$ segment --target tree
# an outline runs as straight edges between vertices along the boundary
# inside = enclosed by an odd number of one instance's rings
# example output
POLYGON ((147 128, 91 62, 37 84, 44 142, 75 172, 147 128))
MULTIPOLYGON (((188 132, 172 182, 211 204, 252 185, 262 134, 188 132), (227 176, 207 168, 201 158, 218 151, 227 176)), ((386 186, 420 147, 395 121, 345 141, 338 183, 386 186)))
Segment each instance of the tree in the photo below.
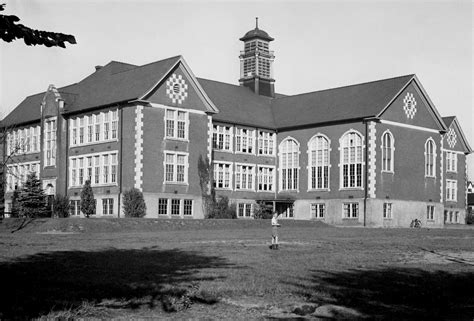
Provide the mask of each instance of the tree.
POLYGON ((41 181, 36 177, 36 173, 28 174, 27 179, 25 183, 20 191, 18 199, 19 209, 19 215, 22 217, 35 218, 42 217, 46 217, 49 212, 46 206, 46 200, 44 192, 41 185, 41 181))
POLYGON ((206 219, 213 215, 213 211, 216 205, 215 190, 212 183, 213 174, 213 170, 211 162, 208 158, 204 158, 200 154, 198 161, 198 172, 200 183, 202 199, 203 199, 203 209, 206 219))
POLYGON ((125 217, 144 217, 146 214, 146 205, 143 197, 143 193, 135 188, 133 188, 124 192, 123 206, 124 212, 125 217))
POLYGON ((94 214, 96 209, 96 205, 92 188, 90 182, 90 180, 86 180, 81 192, 80 208, 83 214, 84 214, 88 219, 90 215, 94 214))
POLYGON ((66 196, 59 194, 57 195, 56 195, 53 201, 53 216, 56 217, 64 218, 69 216, 69 198, 66 194, 66 196))
MULTIPOLYGON (((66 34, 32 29, 23 25, 18 23, 20 20, 16 15, 0 15, 0 38, 6 42, 11 42, 17 39, 23 39, 25 44, 29 46, 34 45, 43 45, 47 47, 59 47, 66 48, 65 43, 76 44, 75 36, 66 34)), ((0 11, 4 11, 6 4, 0 4, 0 11)))

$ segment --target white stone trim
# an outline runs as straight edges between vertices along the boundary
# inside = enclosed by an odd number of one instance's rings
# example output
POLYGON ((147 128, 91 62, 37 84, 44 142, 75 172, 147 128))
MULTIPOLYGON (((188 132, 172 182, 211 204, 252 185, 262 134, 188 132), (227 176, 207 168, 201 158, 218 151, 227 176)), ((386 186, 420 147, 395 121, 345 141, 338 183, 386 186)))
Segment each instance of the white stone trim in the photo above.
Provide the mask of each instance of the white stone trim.
POLYGON ((212 155, 213 145, 212 147, 213 141, 213 127, 212 116, 208 115, 207 117, 208 123, 208 147, 207 156, 209 164, 212 164, 212 155))
POLYGON ((134 187, 142 192, 143 176, 143 106, 138 105, 135 110, 135 166, 134 187))
MULTIPOLYGON (((442 136, 441 135, 440 144, 440 150, 441 148, 440 157, 440 202, 443 203, 443 195, 444 189, 443 185, 444 177, 444 163, 443 142, 444 140, 442 136)), ((456 166, 457 168, 457 163, 456 166)))
POLYGON ((382 119, 381 121, 380 119, 380 123, 406 128, 417 130, 434 133, 440 133, 440 131, 438 130, 413 125, 401 123, 382 119))
POLYGON ((181 111, 189 112, 190 113, 202 115, 206 115, 206 112, 200 110, 188 108, 182 108, 173 106, 169 106, 161 104, 153 103, 149 103, 150 106, 155 108, 164 109, 173 109, 181 111))
POLYGON ((375 122, 370 122, 368 126, 369 128, 369 138, 368 140, 369 146, 368 175, 368 190, 369 198, 376 198, 376 131, 375 122))

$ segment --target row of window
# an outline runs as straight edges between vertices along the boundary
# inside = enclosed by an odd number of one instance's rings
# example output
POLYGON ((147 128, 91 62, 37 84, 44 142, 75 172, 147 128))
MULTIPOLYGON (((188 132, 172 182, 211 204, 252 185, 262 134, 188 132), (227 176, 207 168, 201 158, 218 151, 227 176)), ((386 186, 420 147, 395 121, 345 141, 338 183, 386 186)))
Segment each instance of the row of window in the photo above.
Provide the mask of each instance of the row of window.
POLYGON ((21 154, 28 153, 35 153, 40 151, 40 126, 33 126, 31 127, 14 130, 8 133, 6 143, 7 141, 7 155, 21 154))
POLYGON ((70 145, 73 146, 87 145, 88 144, 105 142, 118 139, 118 110, 111 110, 106 112, 102 112, 94 114, 71 118, 69 121, 70 135, 70 145))
POLYGON ((214 162, 213 167, 213 173, 214 177, 213 182, 213 186, 217 189, 263 191, 274 191, 275 185, 275 167, 273 166, 254 165, 246 164, 235 164, 235 169, 233 163, 225 162, 214 162))
POLYGON ((267 155, 274 155, 276 147, 276 135, 274 132, 270 132, 259 130, 258 132, 254 129, 242 128, 223 125, 213 125, 213 133, 212 140, 214 149, 218 150, 250 154, 267 155))
POLYGON ((16 189, 21 187, 27 179, 27 175, 31 173, 36 173, 37 177, 39 176, 40 164, 39 160, 34 162, 22 163, 13 164, 7 166, 6 180, 7 184, 7 191, 12 191, 16 189))
POLYGON ((117 175, 118 165, 117 158, 118 152, 108 152, 106 153, 100 153, 69 157, 70 180, 69 185, 71 187, 81 187, 88 180, 90 181, 92 186, 103 185, 113 185, 117 183, 117 175))
POLYGON ((44 125, 44 158, 45 166, 56 166, 56 130, 57 122, 55 117, 45 120, 44 125))
POLYGON ((447 223, 460 223, 460 215, 459 211, 451 211, 445 210, 444 213, 444 222, 447 223))
MULTIPOLYGON (((102 201, 102 215, 110 215, 114 214, 114 199, 112 198, 103 198, 102 201)), ((80 204, 80 200, 70 200, 69 207, 69 215, 72 216, 79 216, 81 213, 80 204)), ((96 212, 97 212, 98 208, 97 207, 97 199, 95 199, 96 207, 96 212)), ((97 213, 94 213, 91 215, 95 215, 97 213)))
POLYGON ((159 198, 158 203, 158 215, 179 216, 184 217, 188 217, 193 215, 193 199, 182 199, 174 198, 170 199, 166 198, 159 198))

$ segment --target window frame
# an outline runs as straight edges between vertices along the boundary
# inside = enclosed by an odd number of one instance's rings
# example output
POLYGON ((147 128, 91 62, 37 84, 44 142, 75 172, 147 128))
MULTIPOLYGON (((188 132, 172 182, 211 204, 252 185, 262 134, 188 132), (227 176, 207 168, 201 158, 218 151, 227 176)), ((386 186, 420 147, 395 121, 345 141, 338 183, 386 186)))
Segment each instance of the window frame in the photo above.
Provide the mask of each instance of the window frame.
POLYGON ((424 147, 424 166, 425 178, 436 178, 436 155, 437 157, 436 150, 436 144, 433 138, 429 137, 426 141, 424 147), (431 143, 432 145, 432 149, 431 154, 429 148, 429 147, 431 143))
POLYGON ((56 167, 56 163, 57 153, 56 149, 57 135, 58 128, 57 125, 57 117, 55 116, 53 117, 49 117, 44 120, 44 143, 43 147, 44 151, 44 163, 43 168, 48 167, 56 167), (54 126, 50 127, 50 124, 54 124, 54 126), (50 146, 48 149, 48 142, 50 146))
POLYGON ((393 203, 389 202, 384 202, 383 205, 383 219, 385 220, 389 220, 393 219, 393 203))
POLYGON ((213 124, 212 135, 212 149, 217 151, 226 152, 233 152, 234 129, 234 127, 230 125, 217 124, 213 124), (219 138, 222 134, 222 147, 224 148, 219 148, 220 139, 219 138), (222 132, 219 131, 222 130, 222 132), (228 146, 228 148, 225 147, 228 146))
POLYGON ((366 166, 364 157, 365 145, 365 138, 358 130, 350 129, 341 136, 339 140, 339 150, 340 158, 339 162, 340 182, 339 190, 363 190, 365 186, 364 174, 365 166, 366 166), (354 135, 359 137, 360 141, 360 146, 358 145, 351 146, 349 142, 348 146, 345 145, 345 141, 346 137, 350 137, 350 135, 354 135), (351 165, 354 165, 354 186, 351 186, 351 165), (349 186, 344 186, 345 182, 345 177, 344 173, 346 164, 347 166, 347 185, 349 186), (350 161, 351 155, 351 148, 354 148, 354 155, 355 161, 353 162, 350 161), (358 177, 358 170, 357 165, 360 165, 360 186, 357 181, 358 177), (348 149, 348 153, 347 157, 348 161, 347 164, 344 160, 345 154, 345 149, 348 149), (360 147, 360 161, 357 161, 358 155, 358 147, 360 147))
POLYGON ((280 142, 278 149, 279 165, 278 171, 279 173, 279 192, 285 192, 294 191, 299 192, 300 172, 300 143, 294 138, 289 136, 280 142), (283 166, 284 162, 288 165, 290 159, 287 155, 292 154, 291 164, 292 162, 292 167, 287 166, 283 166), (296 144, 292 146, 291 152, 288 149, 288 144, 291 140, 296 144), (285 147, 285 152, 283 151, 283 147, 285 147), (296 146, 296 150, 294 150, 294 146, 296 146), (289 184, 290 180, 293 183, 289 184), (296 179, 294 178, 296 173, 296 179), (296 157, 296 163, 295 160, 295 155, 296 157), (291 172, 287 170, 292 170, 291 172), (284 146, 285 143, 287 146, 284 146), (286 173, 284 174, 285 169, 286 173))
POLYGON ((257 133, 257 155, 260 156, 273 156, 273 158, 276 154, 276 148, 277 136, 275 132, 263 130, 258 130, 257 133), (265 142, 267 146, 267 151, 265 154, 265 142), (270 154, 270 147, 272 152, 270 154))
POLYGON ((239 202, 237 205, 237 218, 244 219, 250 219, 254 217, 254 203, 248 202, 239 202), (241 213, 241 208, 242 210, 242 215, 240 215, 241 213), (246 214, 249 212, 249 215, 246 214))
POLYGON ((164 139, 170 140, 189 141, 189 111, 183 109, 167 107, 164 110, 164 139), (179 119, 180 112, 184 114, 184 137, 178 137, 179 129, 179 123, 183 121, 179 119), (168 135, 169 130, 168 126, 169 122, 173 124, 172 135, 168 135), (168 112, 174 113, 172 118, 167 117, 169 116, 168 112))
POLYGON ((448 172, 457 173, 457 165, 458 161, 457 155, 458 153, 451 151, 446 150, 446 171, 448 172))
POLYGON ((387 131, 384 131, 381 137, 381 163, 382 161, 381 171, 387 173, 394 173, 394 158, 395 144, 394 137, 390 130, 385 130, 387 131), (386 137, 390 138, 390 142, 389 146, 385 145, 387 144, 386 137), (388 153, 389 158, 383 156, 387 155, 388 153))
POLYGON ((256 169, 256 190, 259 192, 274 192, 276 187, 276 166, 272 165, 263 165, 257 164, 256 169), (267 185, 269 185, 270 183, 268 183, 268 178, 271 177, 271 184, 271 189, 266 189, 260 188, 261 184, 263 188, 264 183, 260 184, 262 183, 259 182, 264 181, 265 174, 267 177, 267 185), (268 174, 263 173, 261 176, 260 169, 268 169, 269 173, 271 170, 271 176, 268 174))
POLYGON ((308 156, 308 163, 307 167, 308 175, 308 191, 330 191, 330 182, 331 160, 331 142, 329 138, 325 135, 321 133, 316 133, 308 142, 308 148, 307 152, 308 156), (324 140, 326 144, 325 148, 319 148, 318 140, 324 140), (320 166, 322 168, 321 172, 321 176, 318 176, 318 169, 320 166), (320 165, 318 162, 320 153, 322 154, 321 158, 322 162, 320 165), (315 177, 313 177, 313 166, 315 169, 315 177), (321 180, 321 187, 318 187, 319 184, 319 180, 321 180), (314 159, 313 161, 313 151, 314 153, 314 159), (327 172, 324 171, 327 167, 327 172))
POLYGON ((248 127, 237 126, 235 127, 234 138, 235 141, 234 148, 236 154, 256 155, 256 129, 248 127), (246 151, 242 151, 244 150, 243 146, 246 145, 246 151), (247 131, 244 135, 243 131, 247 131), (248 150, 251 148, 251 151, 248 150))
POLYGON ((323 220, 325 219, 326 215, 326 203, 322 202, 313 202, 311 203, 310 204, 310 215, 312 219, 323 220), (321 210, 322 212, 322 217, 321 214, 321 210))
POLYGON ((458 190, 457 180, 451 179, 446 179, 446 201, 455 202, 457 202, 458 190))
POLYGON ((343 202, 342 207, 342 217, 345 221, 345 219, 354 220, 358 220, 359 218, 360 209, 359 202, 343 202), (346 216, 346 205, 347 205, 349 210, 348 212, 348 216, 346 216), (355 207, 355 217, 354 214, 354 208, 352 207, 355 207))
POLYGON ((88 178, 88 159, 92 158, 92 176, 90 181, 92 187, 107 186, 118 186, 118 175, 119 171, 118 166, 118 162, 113 165, 114 154, 116 160, 118 160, 119 154, 118 150, 111 150, 111 151, 88 154, 83 154, 71 156, 68 159, 68 172, 69 176, 68 183, 68 188, 81 188, 88 178), (116 168, 116 178, 114 183, 112 180, 112 173, 114 165, 116 168), (108 168, 107 173, 108 178, 106 183, 104 178, 105 172, 105 165, 108 168), (105 156, 107 156, 108 161, 106 165, 104 162, 105 156), (80 179, 82 169, 82 176, 83 180, 82 185, 80 179), (99 183, 96 182, 98 174, 99 183), (96 163, 98 156, 99 164, 96 163), (82 167, 81 164, 81 159, 82 161, 82 167))
POLYGON ((189 165, 189 153, 187 152, 176 151, 164 150, 163 153, 163 184, 184 185, 189 185, 188 177, 189 165), (167 180, 167 165, 171 165, 167 161, 167 154, 173 155, 173 163, 171 164, 173 169, 172 173, 173 177, 173 181, 167 180), (178 181, 178 166, 184 165, 184 181, 178 181), (184 164, 178 164, 178 156, 184 156, 184 164))
POLYGON ((435 206, 433 205, 427 205, 427 221, 435 221, 435 206))
POLYGON ((213 187, 217 190, 233 190, 233 164, 232 162, 220 161, 213 161, 213 187), (224 187, 218 187, 218 176, 221 171, 218 170, 219 165, 223 165, 222 177, 223 181, 223 185, 224 187), (225 173, 226 175, 225 168, 226 166, 230 167, 229 168, 229 186, 225 187, 225 180, 226 182, 225 173))
POLYGON ((234 184, 234 190, 237 191, 255 191, 256 189, 256 166, 255 164, 245 163, 235 163, 234 168, 234 177, 235 181, 234 184), (244 174, 245 176, 245 183, 246 188, 242 188, 243 183, 242 185, 244 174), (245 166, 246 170, 247 171, 238 171, 239 167, 244 168, 245 166), (249 177, 251 177, 251 187, 249 188, 250 184, 249 181, 250 183, 249 177), (240 178, 238 180, 238 176, 239 174, 240 178), (239 188, 238 186, 239 183, 239 188))

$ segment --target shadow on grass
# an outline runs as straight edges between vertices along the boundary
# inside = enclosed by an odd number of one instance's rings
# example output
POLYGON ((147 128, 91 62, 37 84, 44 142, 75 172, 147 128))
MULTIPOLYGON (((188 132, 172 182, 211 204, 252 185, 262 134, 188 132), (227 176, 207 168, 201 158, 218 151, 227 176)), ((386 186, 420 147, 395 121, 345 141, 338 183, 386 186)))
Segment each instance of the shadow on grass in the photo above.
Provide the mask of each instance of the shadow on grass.
POLYGON ((352 270, 340 272, 312 271, 312 276, 308 278, 302 278, 291 284, 298 288, 298 294, 305 296, 310 301, 320 304, 336 304, 354 309, 365 315, 368 319, 427 320, 471 320, 474 316, 474 296, 472 292, 474 288, 474 271, 453 273, 442 271, 428 271, 415 268, 387 268, 374 270, 352 270))
POLYGON ((193 252, 177 250, 165 250, 153 248, 131 249, 110 249, 93 252, 67 251, 42 253, 13 261, 0 263, 1 289, 3 299, 0 302, 0 319, 28 319, 47 314, 51 312, 77 308, 85 301, 92 303, 98 303, 104 300, 114 300, 124 302, 140 301, 153 307, 156 301, 171 291, 173 286, 178 286, 200 281, 216 279, 217 277, 199 277, 197 273, 204 269, 235 267, 222 258, 214 256, 206 256, 193 252))

